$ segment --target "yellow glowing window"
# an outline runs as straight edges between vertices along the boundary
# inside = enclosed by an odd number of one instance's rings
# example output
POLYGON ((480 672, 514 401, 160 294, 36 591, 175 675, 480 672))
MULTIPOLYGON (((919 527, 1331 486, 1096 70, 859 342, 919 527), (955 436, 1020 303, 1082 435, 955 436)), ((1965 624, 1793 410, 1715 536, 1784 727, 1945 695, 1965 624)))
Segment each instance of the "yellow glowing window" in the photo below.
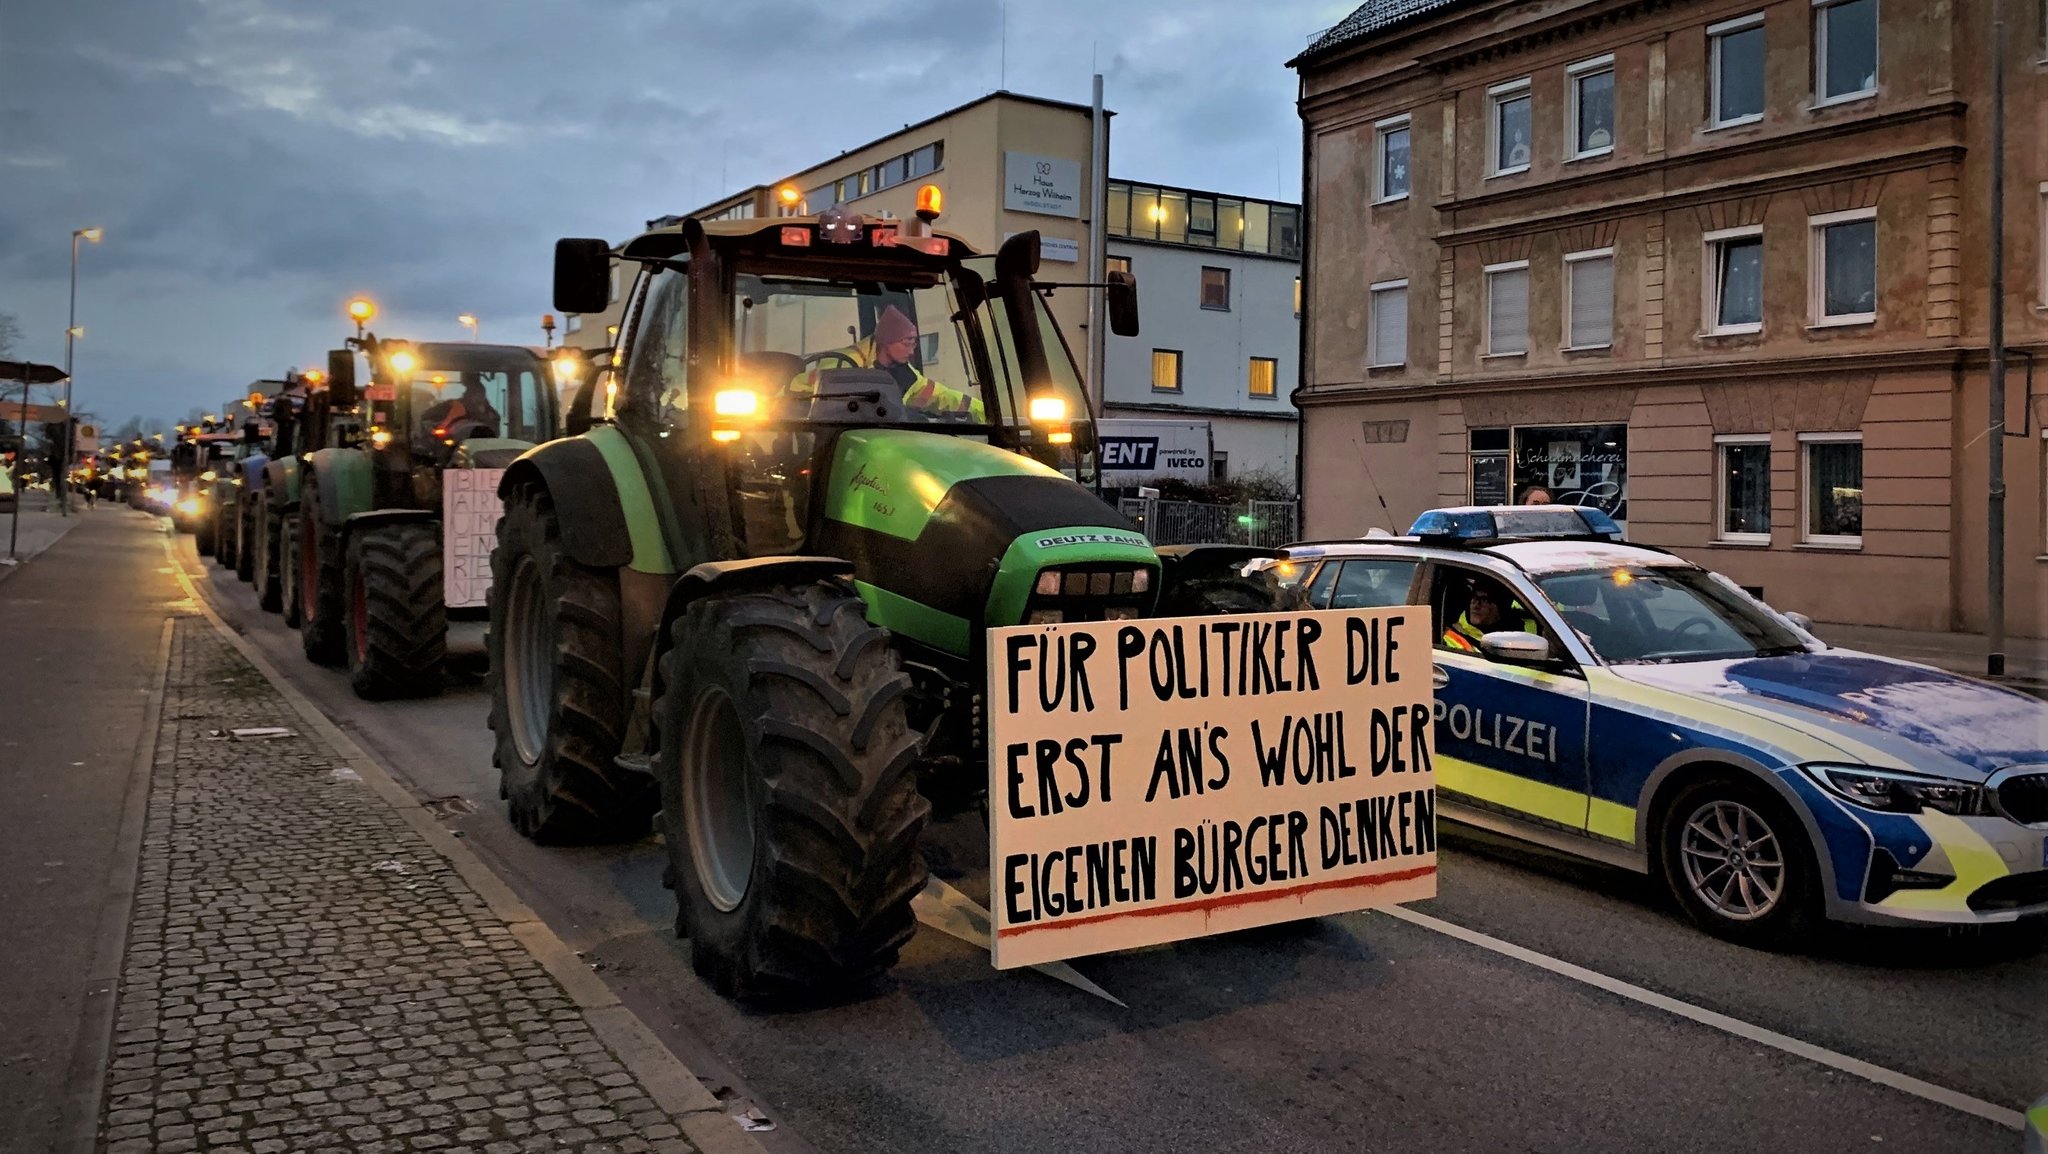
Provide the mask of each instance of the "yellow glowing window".
POLYGON ((1252 357, 1249 362, 1248 390, 1249 396, 1270 398, 1276 395, 1277 360, 1270 358, 1252 357))
POLYGON ((1178 350, 1154 349, 1152 355, 1152 386, 1154 390, 1178 392, 1182 387, 1181 365, 1182 355, 1178 350))

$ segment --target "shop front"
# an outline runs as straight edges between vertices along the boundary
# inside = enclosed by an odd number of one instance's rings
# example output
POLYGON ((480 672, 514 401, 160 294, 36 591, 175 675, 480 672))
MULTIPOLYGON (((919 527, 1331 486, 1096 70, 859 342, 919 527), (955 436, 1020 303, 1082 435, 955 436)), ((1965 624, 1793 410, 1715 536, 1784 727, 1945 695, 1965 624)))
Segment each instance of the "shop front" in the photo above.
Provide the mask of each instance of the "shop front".
POLYGON ((1555 503, 1598 508, 1626 527, 1628 488, 1628 424, 1525 425, 1468 429, 1469 494, 1473 505, 1555 503))

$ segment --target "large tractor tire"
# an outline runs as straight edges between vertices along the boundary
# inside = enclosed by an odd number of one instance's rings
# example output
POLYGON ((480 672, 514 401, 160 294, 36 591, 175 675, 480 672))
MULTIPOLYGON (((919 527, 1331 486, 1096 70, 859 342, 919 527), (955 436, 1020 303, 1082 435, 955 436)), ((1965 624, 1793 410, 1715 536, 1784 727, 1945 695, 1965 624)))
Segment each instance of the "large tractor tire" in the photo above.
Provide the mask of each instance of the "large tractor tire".
POLYGON ((851 585, 839 580, 699 599, 675 625, 661 666, 663 692, 656 707, 662 819, 679 908, 677 932, 690 938, 694 968, 722 993, 739 998, 779 997, 855 986, 889 969, 916 928, 911 903, 928 876, 917 842, 931 810, 915 779, 920 740, 905 720, 905 696, 911 685, 882 629, 870 625, 851 585))
POLYGON ((299 596, 302 649, 309 661, 332 666, 342 662, 344 655, 344 629, 343 612, 344 560, 340 529, 321 515, 318 474, 308 470, 303 481, 298 521, 297 560, 297 591, 299 596))
POLYGON ((299 578, 298 546, 299 530, 297 513, 283 515, 277 522, 273 538, 277 553, 276 559, 279 603, 279 610, 286 628, 299 629, 302 620, 301 601, 298 588, 299 578))
POLYGON ((644 836, 658 799, 649 776, 621 768, 614 762, 624 743, 626 698, 621 666, 623 643, 618 585, 613 572, 578 565, 565 554, 552 501, 542 492, 527 489, 508 498, 492 556, 489 645, 494 757, 513 824, 524 836, 546 845, 628 840, 644 836))
POLYGON ((211 518, 214 526, 214 559, 222 567, 231 569, 235 567, 238 544, 236 534, 239 515, 239 501, 232 515, 224 504, 216 501, 211 518))
POLYGON ((256 546, 258 515, 258 499, 255 495, 246 493, 237 504, 234 567, 238 581, 254 584, 257 553, 256 546))
POLYGON ((362 529, 350 534, 346 549, 346 662, 352 688, 360 698, 376 700, 433 696, 443 688, 447 628, 440 535, 436 524, 412 522, 362 529))
POLYGON ((215 551, 217 534, 216 529, 217 514, 215 510, 209 509, 192 519, 192 530, 195 548, 199 557, 210 557, 215 551))

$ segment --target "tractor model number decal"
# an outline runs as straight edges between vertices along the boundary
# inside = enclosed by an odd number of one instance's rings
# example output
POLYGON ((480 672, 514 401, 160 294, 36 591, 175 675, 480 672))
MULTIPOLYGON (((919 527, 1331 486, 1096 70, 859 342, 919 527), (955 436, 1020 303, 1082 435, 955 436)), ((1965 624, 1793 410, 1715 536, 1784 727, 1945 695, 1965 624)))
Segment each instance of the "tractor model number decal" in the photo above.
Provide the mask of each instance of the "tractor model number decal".
POLYGON ((1086 544, 1117 544, 1149 549, 1149 543, 1143 538, 1128 534, 1114 533, 1085 533, 1038 538, 1035 543, 1037 548, 1046 549, 1086 544))
POLYGON ((490 557, 503 504, 496 493, 503 469, 448 469, 443 474, 443 517, 444 599, 449 608, 484 606, 491 581, 490 557))

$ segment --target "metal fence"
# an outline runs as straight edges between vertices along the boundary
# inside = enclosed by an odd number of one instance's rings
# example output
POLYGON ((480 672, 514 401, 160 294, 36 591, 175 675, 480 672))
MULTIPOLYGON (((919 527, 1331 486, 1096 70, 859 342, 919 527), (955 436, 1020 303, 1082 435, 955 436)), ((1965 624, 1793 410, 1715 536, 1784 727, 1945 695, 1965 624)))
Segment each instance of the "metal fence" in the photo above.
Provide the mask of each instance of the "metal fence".
POLYGON ((1134 521, 1154 544, 1230 543, 1274 548, 1298 539, 1298 504, 1291 501, 1253 501, 1240 505, 1223 505, 1145 498, 1124 498, 1119 501, 1120 510, 1134 521))

